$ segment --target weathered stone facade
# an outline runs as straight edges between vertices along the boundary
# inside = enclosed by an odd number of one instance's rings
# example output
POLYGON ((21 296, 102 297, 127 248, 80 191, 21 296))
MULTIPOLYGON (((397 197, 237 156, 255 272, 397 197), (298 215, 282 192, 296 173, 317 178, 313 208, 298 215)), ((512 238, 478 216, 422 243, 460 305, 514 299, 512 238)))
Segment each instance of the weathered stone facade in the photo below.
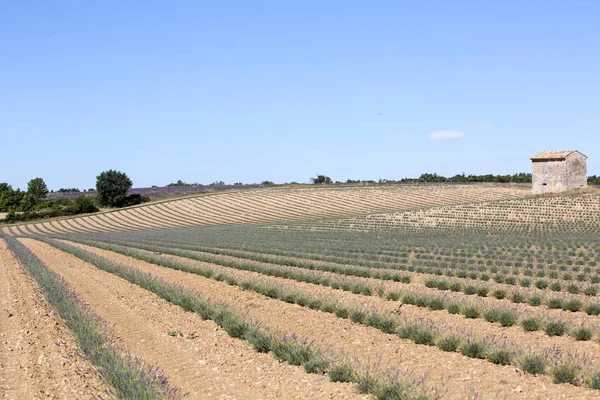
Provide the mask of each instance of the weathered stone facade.
POLYGON ((537 194, 554 193, 582 189, 587 188, 587 156, 577 151, 544 151, 531 158, 532 162, 532 188, 533 194, 537 194))

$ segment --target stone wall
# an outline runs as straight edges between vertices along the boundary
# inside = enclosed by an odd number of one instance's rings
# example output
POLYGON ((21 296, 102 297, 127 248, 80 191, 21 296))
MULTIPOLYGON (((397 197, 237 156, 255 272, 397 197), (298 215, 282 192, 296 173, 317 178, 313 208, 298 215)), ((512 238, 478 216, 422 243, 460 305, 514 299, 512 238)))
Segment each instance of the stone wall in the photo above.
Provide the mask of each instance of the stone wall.
POLYGON ((587 188, 587 174, 586 157, 576 151, 567 156, 566 160, 537 160, 532 162, 532 190, 533 194, 555 193, 587 188))
POLYGON ((568 156, 566 162, 567 166, 566 167, 568 179, 568 190, 574 190, 583 189, 587 188, 587 162, 586 157, 576 151, 568 156))

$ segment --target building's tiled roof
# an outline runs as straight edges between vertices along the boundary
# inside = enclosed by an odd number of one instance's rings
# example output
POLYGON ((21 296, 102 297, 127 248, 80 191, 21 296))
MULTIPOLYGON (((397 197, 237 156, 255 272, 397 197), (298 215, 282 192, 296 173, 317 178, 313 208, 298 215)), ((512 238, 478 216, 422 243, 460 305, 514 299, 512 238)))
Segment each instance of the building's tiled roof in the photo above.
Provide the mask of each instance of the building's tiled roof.
MULTIPOLYGON (((532 157, 531 156, 531 160, 535 161, 538 160, 559 160, 566 159, 566 157, 575 152, 579 152, 575 150, 569 150, 565 151, 543 151, 539 153, 532 157)), ((585 155, 583 156, 587 158, 585 155)))

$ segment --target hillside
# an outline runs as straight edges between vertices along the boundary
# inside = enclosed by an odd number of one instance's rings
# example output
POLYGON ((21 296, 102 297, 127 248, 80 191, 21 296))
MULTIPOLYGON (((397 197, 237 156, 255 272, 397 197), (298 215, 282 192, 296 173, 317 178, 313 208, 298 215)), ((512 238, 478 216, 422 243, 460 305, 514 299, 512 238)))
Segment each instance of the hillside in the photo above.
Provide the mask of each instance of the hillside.
POLYGON ((229 225, 301 220, 311 218, 342 216, 363 213, 389 211, 515 198, 529 195, 529 190, 523 186, 483 184, 479 185, 424 185, 360 187, 272 188, 209 194, 181 199, 154 203, 126 209, 73 218, 3 227, 2 231, 7 234, 43 234, 124 231, 199 226, 229 225))

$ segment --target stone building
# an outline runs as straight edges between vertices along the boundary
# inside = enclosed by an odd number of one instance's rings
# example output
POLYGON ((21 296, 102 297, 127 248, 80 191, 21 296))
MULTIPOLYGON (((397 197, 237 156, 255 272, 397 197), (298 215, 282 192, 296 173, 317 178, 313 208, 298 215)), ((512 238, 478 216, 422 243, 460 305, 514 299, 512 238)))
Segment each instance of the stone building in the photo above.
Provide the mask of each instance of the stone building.
POLYGON ((532 157, 532 188, 533 194, 537 194, 554 193, 587 188, 587 156, 577 151, 543 151, 532 157))

